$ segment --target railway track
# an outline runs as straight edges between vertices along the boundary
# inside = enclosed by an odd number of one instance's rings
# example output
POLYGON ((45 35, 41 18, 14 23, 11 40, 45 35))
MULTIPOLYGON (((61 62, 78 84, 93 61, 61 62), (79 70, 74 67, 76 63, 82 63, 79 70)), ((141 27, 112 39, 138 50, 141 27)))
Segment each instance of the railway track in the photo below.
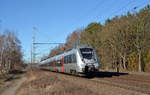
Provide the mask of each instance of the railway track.
POLYGON ((138 81, 141 82, 150 83, 150 76, 146 76, 136 75, 124 75, 126 76, 122 76, 116 77, 116 76, 112 78, 118 78, 124 80, 138 81), (137 78, 137 76, 138 76, 138 77, 137 78))
POLYGON ((117 87, 132 91, 137 92, 139 92, 145 95, 150 95, 150 83, 149 79, 148 81, 149 77, 139 77, 139 75, 135 75, 131 76, 133 75, 117 76, 107 77, 103 76, 103 78, 101 77, 91 77, 93 78, 86 77, 82 77, 69 74, 62 74, 60 75, 64 75, 68 78, 72 78, 71 77, 76 80, 84 79, 84 80, 98 84, 98 85, 103 84, 108 85, 113 87, 117 87), (146 78, 148 79, 145 79, 146 78), (143 80, 144 79, 146 80, 143 80))
MULTIPOLYGON (((83 77, 78 76, 79 77, 77 78, 82 78, 87 79, 94 82, 102 84, 107 84, 105 85, 113 86, 129 90, 142 93, 146 95, 150 95, 150 81, 149 79, 150 77, 145 76, 141 77, 138 76, 140 75, 126 75, 124 76, 114 76, 107 78, 109 77, 99 78, 95 77, 91 78, 83 77), (146 78, 148 79, 145 79, 146 78)), ((73 76, 73 77, 77 77, 77 76, 73 76)), ((68 74, 71 76, 73 75, 68 74)))
POLYGON ((89 79, 91 80, 98 83, 105 84, 111 86, 113 86, 125 89, 134 91, 138 92, 149 95, 150 93, 150 86, 148 87, 141 87, 133 86, 125 84, 118 83, 114 83, 111 81, 103 80, 95 78, 93 79, 89 79))

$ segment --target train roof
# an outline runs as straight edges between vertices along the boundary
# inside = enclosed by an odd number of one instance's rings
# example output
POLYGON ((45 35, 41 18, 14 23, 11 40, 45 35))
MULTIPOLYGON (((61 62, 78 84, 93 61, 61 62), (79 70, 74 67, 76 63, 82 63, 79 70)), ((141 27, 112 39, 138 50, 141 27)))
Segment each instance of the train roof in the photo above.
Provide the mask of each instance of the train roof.
POLYGON ((93 48, 91 46, 82 44, 83 45, 78 45, 73 48, 93 48))
POLYGON ((88 45, 82 45, 84 44, 81 45, 77 45, 74 47, 68 50, 63 52, 63 53, 56 54, 55 56, 50 57, 47 59, 40 61, 42 62, 43 61, 47 61, 56 57, 56 56, 60 56, 71 51, 75 49, 86 48, 92 48, 92 47, 88 45))

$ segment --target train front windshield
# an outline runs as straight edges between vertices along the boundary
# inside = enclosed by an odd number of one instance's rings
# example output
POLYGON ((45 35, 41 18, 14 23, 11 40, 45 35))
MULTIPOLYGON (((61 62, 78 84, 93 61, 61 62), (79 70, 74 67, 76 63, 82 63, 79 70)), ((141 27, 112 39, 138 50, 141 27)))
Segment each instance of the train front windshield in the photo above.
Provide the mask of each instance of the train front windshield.
POLYGON ((93 49, 91 48, 81 48, 80 50, 81 54, 84 59, 93 59, 94 58, 93 49))

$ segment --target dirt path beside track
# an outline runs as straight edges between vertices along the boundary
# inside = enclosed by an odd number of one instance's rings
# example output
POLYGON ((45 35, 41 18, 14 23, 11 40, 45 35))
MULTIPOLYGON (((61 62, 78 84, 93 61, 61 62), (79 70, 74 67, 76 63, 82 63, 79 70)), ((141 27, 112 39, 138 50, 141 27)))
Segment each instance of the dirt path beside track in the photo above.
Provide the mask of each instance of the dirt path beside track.
POLYGON ((12 85, 8 87, 8 89, 4 91, 1 95, 16 95, 17 90, 19 89, 23 82, 24 83, 26 79, 27 78, 23 76, 21 79, 15 80, 15 81, 12 85))

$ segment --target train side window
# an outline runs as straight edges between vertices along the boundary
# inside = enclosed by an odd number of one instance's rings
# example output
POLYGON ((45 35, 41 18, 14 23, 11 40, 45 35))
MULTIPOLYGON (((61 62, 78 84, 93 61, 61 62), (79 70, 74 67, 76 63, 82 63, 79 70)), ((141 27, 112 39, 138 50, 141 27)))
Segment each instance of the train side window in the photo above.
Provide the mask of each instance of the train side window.
POLYGON ((72 55, 69 55, 69 63, 72 63, 72 55))
POLYGON ((64 64, 67 64, 67 56, 65 56, 64 59, 64 64))
POLYGON ((69 56, 67 54, 67 65, 69 62, 69 56))
POLYGON ((63 62, 62 64, 62 59, 58 60, 60 61, 60 66, 62 66, 63 62))
POLYGON ((69 62, 69 56, 67 56, 67 65, 69 62))
POLYGON ((56 59, 54 63, 55 65, 56 67, 57 65, 57 61, 56 59))
POLYGON ((68 55, 67 58, 67 63, 70 64, 70 55, 68 55))
POLYGON ((53 66, 53 62, 51 60, 51 66, 53 66))
POLYGON ((66 64, 66 56, 64 56, 64 64, 66 64))
POLYGON ((69 56, 67 56, 67 64, 69 64, 69 56))
POLYGON ((57 61, 56 59, 54 63, 55 65, 56 67, 57 65, 57 61))
POLYGON ((73 53, 71 56, 71 63, 75 63, 72 61, 74 61, 73 57, 73 53))
POLYGON ((76 56, 77 55, 73 54, 73 63, 76 63, 76 56))
POLYGON ((61 66, 61 60, 58 59, 57 62, 57 66, 61 66))
POLYGON ((51 66, 51 64, 53 63, 49 62, 49 66, 51 66))
POLYGON ((51 66, 53 66, 53 62, 51 60, 50 65, 51 66))
POLYGON ((68 63, 72 63, 72 55, 69 55, 69 60, 70 62, 68 63))
POLYGON ((56 61, 56 65, 57 67, 59 63, 57 59, 56 61))
POLYGON ((66 65, 67 63, 67 55, 66 57, 66 65))

